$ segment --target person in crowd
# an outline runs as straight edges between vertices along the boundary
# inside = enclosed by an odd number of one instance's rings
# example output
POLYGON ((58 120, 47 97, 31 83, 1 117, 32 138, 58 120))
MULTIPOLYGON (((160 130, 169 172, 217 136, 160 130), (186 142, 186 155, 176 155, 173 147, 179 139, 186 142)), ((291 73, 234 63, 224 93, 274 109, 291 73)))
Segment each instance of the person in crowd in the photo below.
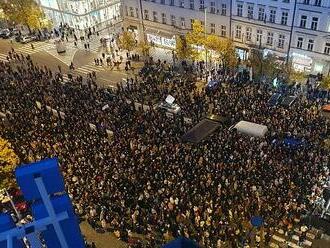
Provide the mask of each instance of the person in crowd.
MULTIPOLYGON (((0 136, 10 141, 23 164, 51 157, 58 157, 68 193, 73 202, 76 213, 86 218, 92 227, 112 232, 119 238, 130 243, 134 232, 146 236, 144 247, 159 247, 172 238, 183 236, 195 240, 201 247, 216 248, 224 244, 228 247, 238 247, 250 241, 251 226, 249 222, 252 216, 262 216, 267 234, 279 226, 290 226, 294 219, 299 218, 312 207, 310 196, 320 195, 321 183, 328 175, 324 168, 329 166, 329 157, 325 148, 320 145, 329 132, 329 123, 319 112, 321 102, 299 97, 294 107, 286 108, 282 106, 270 107, 267 102, 271 93, 265 85, 254 83, 229 83, 231 78, 216 70, 210 75, 224 82, 224 86, 218 88, 210 94, 198 89, 194 81, 199 71, 187 64, 183 72, 178 73, 161 61, 145 63, 138 78, 128 78, 126 85, 118 83, 117 88, 113 90, 97 87, 95 77, 82 78, 73 76, 70 84, 62 84, 63 72, 53 72, 47 67, 39 67, 29 58, 18 56, 13 50, 12 57, 19 58, 22 62, 0 62, 0 111, 6 113, 6 119, 0 122, 0 136), (181 136, 209 112, 222 116, 228 116, 232 124, 242 119, 267 125, 269 129, 267 136, 260 139, 252 138, 230 131, 224 125, 199 144, 182 143, 181 136), (150 107, 147 111, 133 103, 138 102, 151 106, 164 100, 168 94, 173 95, 183 111, 173 118, 169 118, 164 111, 150 107), (294 151, 273 143, 289 134, 305 140, 308 145, 294 151), (66 115, 55 115, 47 110, 47 105, 66 115), (191 117, 192 123, 185 123, 183 117, 191 117), (36 100, 42 104, 41 108, 36 107, 36 100), (108 136, 109 129, 113 132, 113 136, 108 136)), ((141 242, 137 242, 136 247, 142 247, 141 242)), ((266 236, 268 244, 271 237, 266 236)))

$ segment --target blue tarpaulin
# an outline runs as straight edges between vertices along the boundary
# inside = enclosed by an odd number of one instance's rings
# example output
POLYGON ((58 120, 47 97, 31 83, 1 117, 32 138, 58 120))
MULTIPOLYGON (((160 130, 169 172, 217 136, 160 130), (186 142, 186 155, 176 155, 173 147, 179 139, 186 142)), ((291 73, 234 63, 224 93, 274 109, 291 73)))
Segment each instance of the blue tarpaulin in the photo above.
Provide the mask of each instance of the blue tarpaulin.
POLYGON ((193 241, 189 239, 182 237, 180 237, 163 246, 163 248, 198 248, 199 246, 193 241))

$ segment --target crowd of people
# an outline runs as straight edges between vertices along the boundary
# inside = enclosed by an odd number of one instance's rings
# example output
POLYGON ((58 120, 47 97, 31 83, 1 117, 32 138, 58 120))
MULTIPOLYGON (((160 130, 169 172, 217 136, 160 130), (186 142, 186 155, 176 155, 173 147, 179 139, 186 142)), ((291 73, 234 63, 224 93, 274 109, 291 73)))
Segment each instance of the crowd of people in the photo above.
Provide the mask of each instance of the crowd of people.
POLYGON ((53 72, 46 67, 41 68, 35 65, 31 59, 22 56, 19 63, 0 63, 0 111, 6 113, 6 118, 0 122, 0 136, 10 140, 23 164, 49 157, 58 157, 65 180, 68 194, 72 198, 77 214, 87 219, 93 228, 112 232, 121 240, 130 241, 134 233, 143 234, 144 240, 137 243, 135 247, 158 247, 174 237, 183 236, 194 240, 202 247, 215 248, 225 244, 229 247, 240 247, 251 239, 249 222, 252 216, 262 216, 264 223, 267 243, 276 226, 292 228, 293 223, 310 209, 313 201, 321 192, 321 185, 328 175, 329 158, 322 143, 329 133, 328 121, 319 114, 320 102, 311 101, 300 96, 292 107, 270 107, 267 102, 272 92, 264 85, 256 83, 228 83, 220 70, 214 70, 210 76, 222 80, 222 85, 210 93, 197 88, 195 82, 196 78, 193 68, 186 68, 184 73, 174 71, 172 67, 161 61, 146 63, 138 78, 128 80, 125 85, 119 84, 115 91, 96 87, 95 78, 91 77, 86 81, 80 77, 72 78, 71 82, 63 83, 60 73, 53 72), (227 126, 222 126, 201 143, 193 144, 181 142, 181 136, 209 112, 228 117, 233 124, 242 119, 267 125, 269 131, 265 138, 253 138, 230 131, 227 126), (169 94, 173 95, 182 109, 181 113, 170 119, 163 110, 153 108, 145 109, 135 107, 134 100, 151 106, 164 99, 169 94), (273 142, 288 136, 305 140, 308 146, 293 150, 273 142), (192 125, 182 121, 185 115, 193 119, 192 125), (48 111, 47 106, 58 110, 58 114, 48 111), (111 130, 113 135, 109 136, 107 130, 111 130), (37 107, 36 101, 42 104, 37 107))

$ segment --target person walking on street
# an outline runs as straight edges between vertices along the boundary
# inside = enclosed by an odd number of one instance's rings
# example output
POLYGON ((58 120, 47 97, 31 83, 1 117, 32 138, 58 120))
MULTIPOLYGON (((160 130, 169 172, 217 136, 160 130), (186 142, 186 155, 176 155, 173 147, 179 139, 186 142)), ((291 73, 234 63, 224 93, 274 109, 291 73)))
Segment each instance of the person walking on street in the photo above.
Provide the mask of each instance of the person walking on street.
POLYGON ((32 42, 31 45, 31 47, 34 51, 34 46, 32 42))
POLYGON ((90 45, 91 44, 87 43, 87 49, 90 50, 90 45))

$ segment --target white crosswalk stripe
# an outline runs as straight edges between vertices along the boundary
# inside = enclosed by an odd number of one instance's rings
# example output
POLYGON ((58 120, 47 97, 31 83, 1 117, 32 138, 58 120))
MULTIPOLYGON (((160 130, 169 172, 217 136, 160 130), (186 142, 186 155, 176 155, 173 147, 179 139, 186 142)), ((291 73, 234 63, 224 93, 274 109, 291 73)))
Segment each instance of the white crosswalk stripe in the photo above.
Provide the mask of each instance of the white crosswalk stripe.
POLYGON ((0 61, 3 61, 8 62, 7 57, 7 55, 5 54, 0 53, 0 61))
POLYGON ((75 71, 80 73, 85 74, 92 73, 93 71, 98 72, 104 71, 106 70, 106 66, 97 66, 92 62, 90 62, 90 63, 76 69, 75 71))
POLYGON ((34 50, 31 46, 31 43, 27 44, 25 44, 22 46, 14 50, 18 53, 29 54, 31 54, 36 53, 42 51, 48 50, 49 49, 54 48, 54 44, 42 42, 33 42, 34 50))

